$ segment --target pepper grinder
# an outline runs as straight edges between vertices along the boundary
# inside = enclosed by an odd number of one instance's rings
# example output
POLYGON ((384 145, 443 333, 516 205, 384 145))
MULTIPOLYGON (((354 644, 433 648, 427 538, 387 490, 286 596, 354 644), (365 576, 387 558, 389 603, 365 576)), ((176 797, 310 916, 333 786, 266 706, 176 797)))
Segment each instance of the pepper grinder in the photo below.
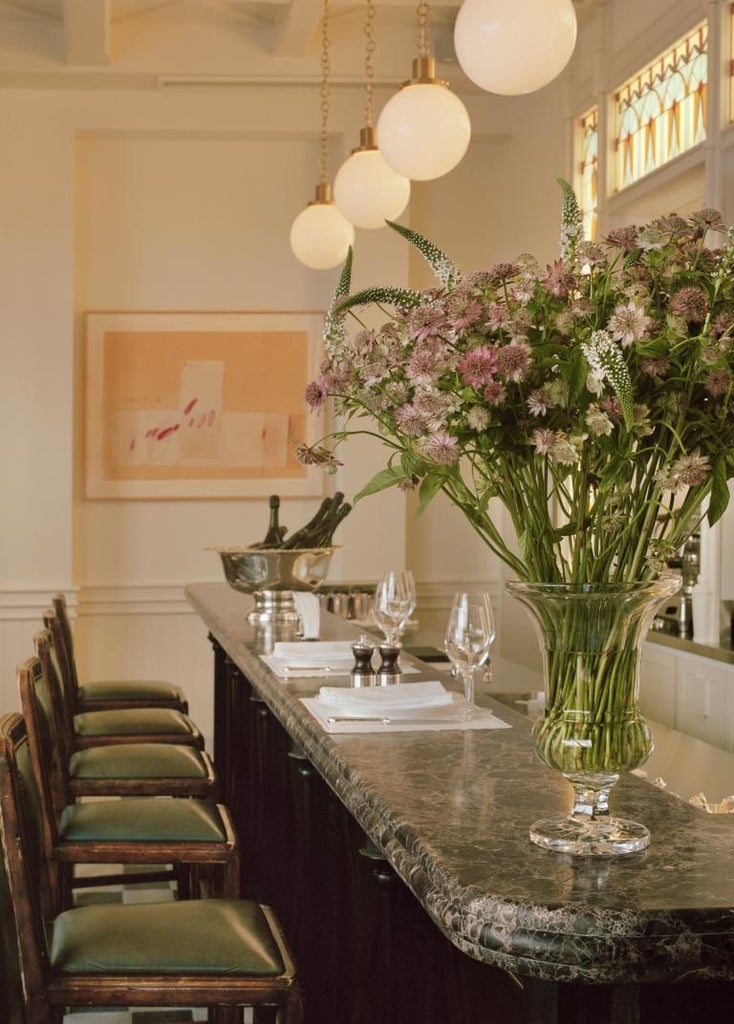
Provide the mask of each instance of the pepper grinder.
POLYGON ((398 682, 400 677, 399 655, 402 647, 398 644, 383 643, 379 645, 378 649, 381 660, 377 676, 377 685, 390 685, 398 682))

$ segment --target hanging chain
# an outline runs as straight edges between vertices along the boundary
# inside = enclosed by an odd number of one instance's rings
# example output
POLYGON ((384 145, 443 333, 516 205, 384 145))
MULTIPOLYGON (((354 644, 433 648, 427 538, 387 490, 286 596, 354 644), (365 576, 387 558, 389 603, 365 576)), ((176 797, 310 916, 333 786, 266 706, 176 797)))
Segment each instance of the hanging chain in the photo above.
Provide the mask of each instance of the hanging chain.
POLYGON ((417 11, 418 19, 418 24, 416 36, 417 48, 419 57, 427 59, 430 55, 430 38, 429 15, 429 4, 424 0, 419 0, 417 11))
POLYGON ((321 139, 319 161, 319 179, 321 184, 325 186, 328 182, 328 127, 329 101, 329 73, 330 69, 329 52, 329 0, 324 0, 322 23, 321 83, 320 96, 321 122, 321 139))
POLYGON ((376 46, 374 34, 375 10, 374 0, 367 0, 367 8, 366 21, 364 30, 366 38, 365 75, 365 98, 364 115, 365 127, 370 128, 374 127, 373 99, 374 69, 374 58, 376 46))

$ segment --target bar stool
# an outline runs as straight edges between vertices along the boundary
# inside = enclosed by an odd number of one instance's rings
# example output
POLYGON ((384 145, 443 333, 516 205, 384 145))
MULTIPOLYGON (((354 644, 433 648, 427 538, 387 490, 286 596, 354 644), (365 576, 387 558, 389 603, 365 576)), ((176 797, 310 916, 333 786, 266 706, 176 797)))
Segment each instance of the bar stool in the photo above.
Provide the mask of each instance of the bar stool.
POLYGON ((59 1024, 65 1008, 98 1006, 209 1007, 209 1020, 217 1024, 232 1024, 236 1007, 252 1006, 255 1024, 271 1019, 271 1008, 276 1007, 282 1024, 302 1024, 302 1002, 292 958, 283 934, 271 909, 249 900, 213 899, 138 905, 98 904, 71 908, 45 922, 43 910, 48 903, 47 865, 31 804, 37 794, 30 759, 18 755, 24 731, 21 716, 15 713, 0 718, 0 824, 23 977, 23 993, 27 1020, 37 1024, 59 1024))

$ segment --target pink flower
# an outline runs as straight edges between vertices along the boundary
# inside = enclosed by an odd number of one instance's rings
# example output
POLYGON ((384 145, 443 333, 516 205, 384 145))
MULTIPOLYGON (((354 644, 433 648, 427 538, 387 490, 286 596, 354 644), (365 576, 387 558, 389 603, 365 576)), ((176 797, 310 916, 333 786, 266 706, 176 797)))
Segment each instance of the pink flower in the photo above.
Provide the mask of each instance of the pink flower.
POLYGON ((489 279, 493 284, 497 285, 507 281, 516 274, 518 269, 517 264, 509 262, 501 262, 491 267, 487 273, 489 279))
POLYGON ((694 487, 704 482, 710 470, 709 459, 698 451, 694 451, 688 455, 682 457, 673 464, 672 471, 683 486, 694 487))
POLYGON ((639 229, 633 225, 629 225, 614 229, 608 234, 605 240, 606 244, 620 249, 626 252, 630 253, 634 251, 638 248, 637 240, 639 229))
POLYGON ((530 413, 534 416, 543 416, 546 414, 549 400, 546 391, 542 388, 533 391, 528 398, 526 403, 530 413))
POLYGON ((328 392, 322 380, 321 379, 308 383, 305 389, 304 396, 306 403, 312 411, 318 411, 324 407, 328 396, 328 392))
POLYGON ((492 303, 487 312, 487 325, 491 328, 495 330, 502 328, 510 321, 510 314, 506 305, 498 303, 492 303))
POLYGON ((407 324, 411 337, 417 342, 437 339, 447 332, 449 325, 443 309, 435 305, 421 305, 410 311, 407 318, 407 324))
POLYGON ((500 405, 505 401, 507 394, 505 386, 497 380, 493 380, 486 385, 483 392, 485 401, 491 405, 500 405))
POLYGON ((429 386, 445 371, 447 352, 443 345, 429 342, 416 348, 407 363, 406 372, 412 383, 424 386, 429 386))
POLYGON ((412 403, 407 403, 398 409, 395 414, 395 417, 398 429, 408 436, 419 436, 425 432, 425 426, 423 418, 412 403))
POLYGON ((713 397, 718 397, 727 393, 732 385, 732 377, 728 370, 721 368, 709 371, 703 386, 713 397))
POLYGON ((555 260, 553 264, 548 266, 546 275, 543 279, 543 283, 553 297, 562 298, 567 297, 575 285, 575 276, 571 268, 560 260, 555 260))
POLYGON ((536 453, 542 455, 548 455, 552 450, 556 440, 556 436, 554 431, 547 429, 537 429, 533 431, 532 438, 536 453))
POLYGON ((641 360, 641 370, 646 376, 662 378, 666 376, 670 370, 671 366, 670 361, 666 358, 654 358, 648 357, 641 360))
POLYGON ((460 454, 460 448, 457 439, 453 437, 444 431, 439 431, 428 438, 423 445, 423 450, 427 457, 439 464, 444 465, 450 465, 458 461, 460 454))
POLYGON ((518 342, 513 342, 497 349, 497 372, 513 381, 520 381, 527 375, 532 362, 530 349, 528 345, 518 342))
POLYGON ((601 403, 601 407, 613 423, 620 423, 623 418, 622 408, 619 399, 615 396, 608 396, 603 399, 601 403))
POLYGON ((494 350, 486 346, 482 345, 468 352, 463 356, 458 365, 458 371, 463 383, 476 388, 480 388, 492 379, 497 367, 497 358, 494 350))
POLYGON ((652 322, 651 318, 644 313, 644 309, 632 301, 625 305, 617 305, 606 327, 614 339, 619 341, 623 347, 627 347, 637 341, 642 339, 652 322))
POLYGON ((699 288, 688 286, 678 290, 670 299, 670 310, 690 323, 702 323, 708 311, 708 300, 705 294, 699 288))
POLYGON ((482 305, 477 299, 460 295, 449 298, 446 305, 447 320, 452 330, 458 334, 475 325, 481 317, 482 311, 482 305))

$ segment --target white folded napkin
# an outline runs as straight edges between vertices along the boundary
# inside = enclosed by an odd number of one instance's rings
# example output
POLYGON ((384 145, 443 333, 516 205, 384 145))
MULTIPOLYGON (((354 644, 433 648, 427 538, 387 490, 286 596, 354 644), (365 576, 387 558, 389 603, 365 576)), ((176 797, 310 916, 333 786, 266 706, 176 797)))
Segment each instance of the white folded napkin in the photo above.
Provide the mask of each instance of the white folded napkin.
POLYGON ((277 660, 284 663, 309 664, 350 666, 354 660, 350 641, 303 641, 301 642, 275 642, 272 654, 277 660))
POLYGON ((317 638, 319 634, 320 620, 320 602, 317 594, 305 592, 294 592, 293 597, 297 612, 300 618, 301 634, 306 638, 317 638))
POLYGON ((430 708, 447 706, 453 704, 453 697, 439 680, 413 683, 402 683, 386 686, 352 689, 324 686, 319 689, 318 702, 354 715, 393 713, 430 708))

